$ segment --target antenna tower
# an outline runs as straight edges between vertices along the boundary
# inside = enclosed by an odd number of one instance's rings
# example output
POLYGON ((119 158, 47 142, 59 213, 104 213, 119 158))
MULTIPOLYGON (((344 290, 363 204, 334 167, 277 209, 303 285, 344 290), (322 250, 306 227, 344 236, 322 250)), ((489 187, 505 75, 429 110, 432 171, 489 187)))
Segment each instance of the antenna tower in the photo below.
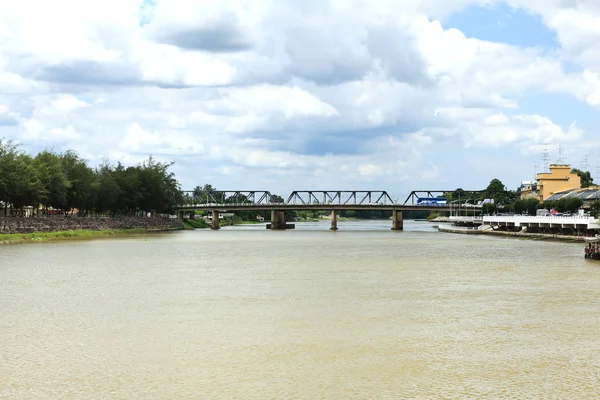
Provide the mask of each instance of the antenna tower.
POLYGON ((588 159, 589 155, 584 155, 582 160, 581 167, 582 171, 586 172, 588 169, 588 159))
POLYGON ((542 153, 544 165, 544 171, 542 172, 548 172, 549 165, 548 167, 549 159, 549 151, 548 149, 549 143, 545 143, 544 146, 543 153, 542 153))
POLYGON ((558 156, 557 163, 559 164, 563 164, 562 153, 562 146, 560 143, 558 146, 558 156))

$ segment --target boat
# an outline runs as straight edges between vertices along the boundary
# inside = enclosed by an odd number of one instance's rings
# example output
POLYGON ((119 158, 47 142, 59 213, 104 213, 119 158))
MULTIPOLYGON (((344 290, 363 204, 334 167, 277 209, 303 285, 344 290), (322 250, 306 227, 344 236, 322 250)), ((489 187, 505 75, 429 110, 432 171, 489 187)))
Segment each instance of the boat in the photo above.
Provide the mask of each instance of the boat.
POLYGON ((585 252, 585 258, 587 259, 600 260, 600 236, 597 235, 593 237, 585 237, 584 239, 586 244, 584 252, 585 252))

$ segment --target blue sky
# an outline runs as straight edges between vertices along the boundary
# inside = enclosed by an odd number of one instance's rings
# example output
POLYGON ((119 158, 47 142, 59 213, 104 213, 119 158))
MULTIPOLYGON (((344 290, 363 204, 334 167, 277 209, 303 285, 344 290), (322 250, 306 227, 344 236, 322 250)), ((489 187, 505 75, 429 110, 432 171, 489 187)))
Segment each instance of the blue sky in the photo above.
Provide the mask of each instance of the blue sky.
POLYGON ((600 33, 592 27, 600 25, 600 7, 593 1, 461 0, 430 0, 426 2, 306 1, 241 0, 234 2, 201 2, 190 0, 107 0, 101 4, 90 0, 58 0, 53 5, 32 0, 5 5, 0 16, 0 42, 0 137, 20 142, 26 151, 74 149, 95 165, 106 159, 133 165, 152 155, 163 161, 175 161, 174 169, 185 190, 206 183, 226 189, 265 189, 284 195, 296 189, 384 189, 401 198, 414 189, 480 188, 496 177, 513 189, 534 175, 533 163, 542 164, 542 149, 548 147, 552 161, 557 160, 559 144, 565 160, 578 167, 586 154, 593 176, 600 153, 597 112, 600 106, 600 33))
POLYGON ((467 36, 477 39, 523 47, 540 47, 549 52, 553 52, 560 48, 556 34, 543 23, 540 16, 522 9, 511 7, 505 3, 496 3, 488 6, 472 5, 452 14, 443 22, 444 28, 454 28, 459 30, 467 36))

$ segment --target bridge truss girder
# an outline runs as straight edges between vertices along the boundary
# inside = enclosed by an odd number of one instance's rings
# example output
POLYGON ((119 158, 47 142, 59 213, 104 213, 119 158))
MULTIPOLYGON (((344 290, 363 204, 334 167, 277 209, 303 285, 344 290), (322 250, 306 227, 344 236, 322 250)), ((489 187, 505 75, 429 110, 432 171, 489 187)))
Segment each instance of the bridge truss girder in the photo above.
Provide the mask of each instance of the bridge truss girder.
POLYGON ((191 193, 192 196, 197 204, 254 204, 258 205, 275 203, 273 196, 269 191, 222 190, 203 191, 184 191, 184 193, 191 193))
POLYGON ((368 204, 378 205, 385 204, 394 204, 394 202, 386 191, 330 191, 326 190, 320 191, 293 191, 287 199, 285 204, 300 204, 304 205, 319 204, 359 205, 368 204))

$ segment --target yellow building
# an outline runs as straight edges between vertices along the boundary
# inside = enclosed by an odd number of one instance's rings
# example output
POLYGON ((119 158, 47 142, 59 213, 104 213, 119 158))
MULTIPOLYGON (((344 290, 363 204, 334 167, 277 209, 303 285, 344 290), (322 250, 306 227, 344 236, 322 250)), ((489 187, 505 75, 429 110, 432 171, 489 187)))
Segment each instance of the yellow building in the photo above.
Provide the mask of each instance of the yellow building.
POLYGON ((544 201, 556 193, 574 189, 579 189, 581 186, 581 178, 576 174, 571 173, 571 167, 567 164, 550 164, 550 172, 538 173, 536 182, 527 187, 522 187, 521 198, 528 198, 537 197, 540 201, 544 201))

